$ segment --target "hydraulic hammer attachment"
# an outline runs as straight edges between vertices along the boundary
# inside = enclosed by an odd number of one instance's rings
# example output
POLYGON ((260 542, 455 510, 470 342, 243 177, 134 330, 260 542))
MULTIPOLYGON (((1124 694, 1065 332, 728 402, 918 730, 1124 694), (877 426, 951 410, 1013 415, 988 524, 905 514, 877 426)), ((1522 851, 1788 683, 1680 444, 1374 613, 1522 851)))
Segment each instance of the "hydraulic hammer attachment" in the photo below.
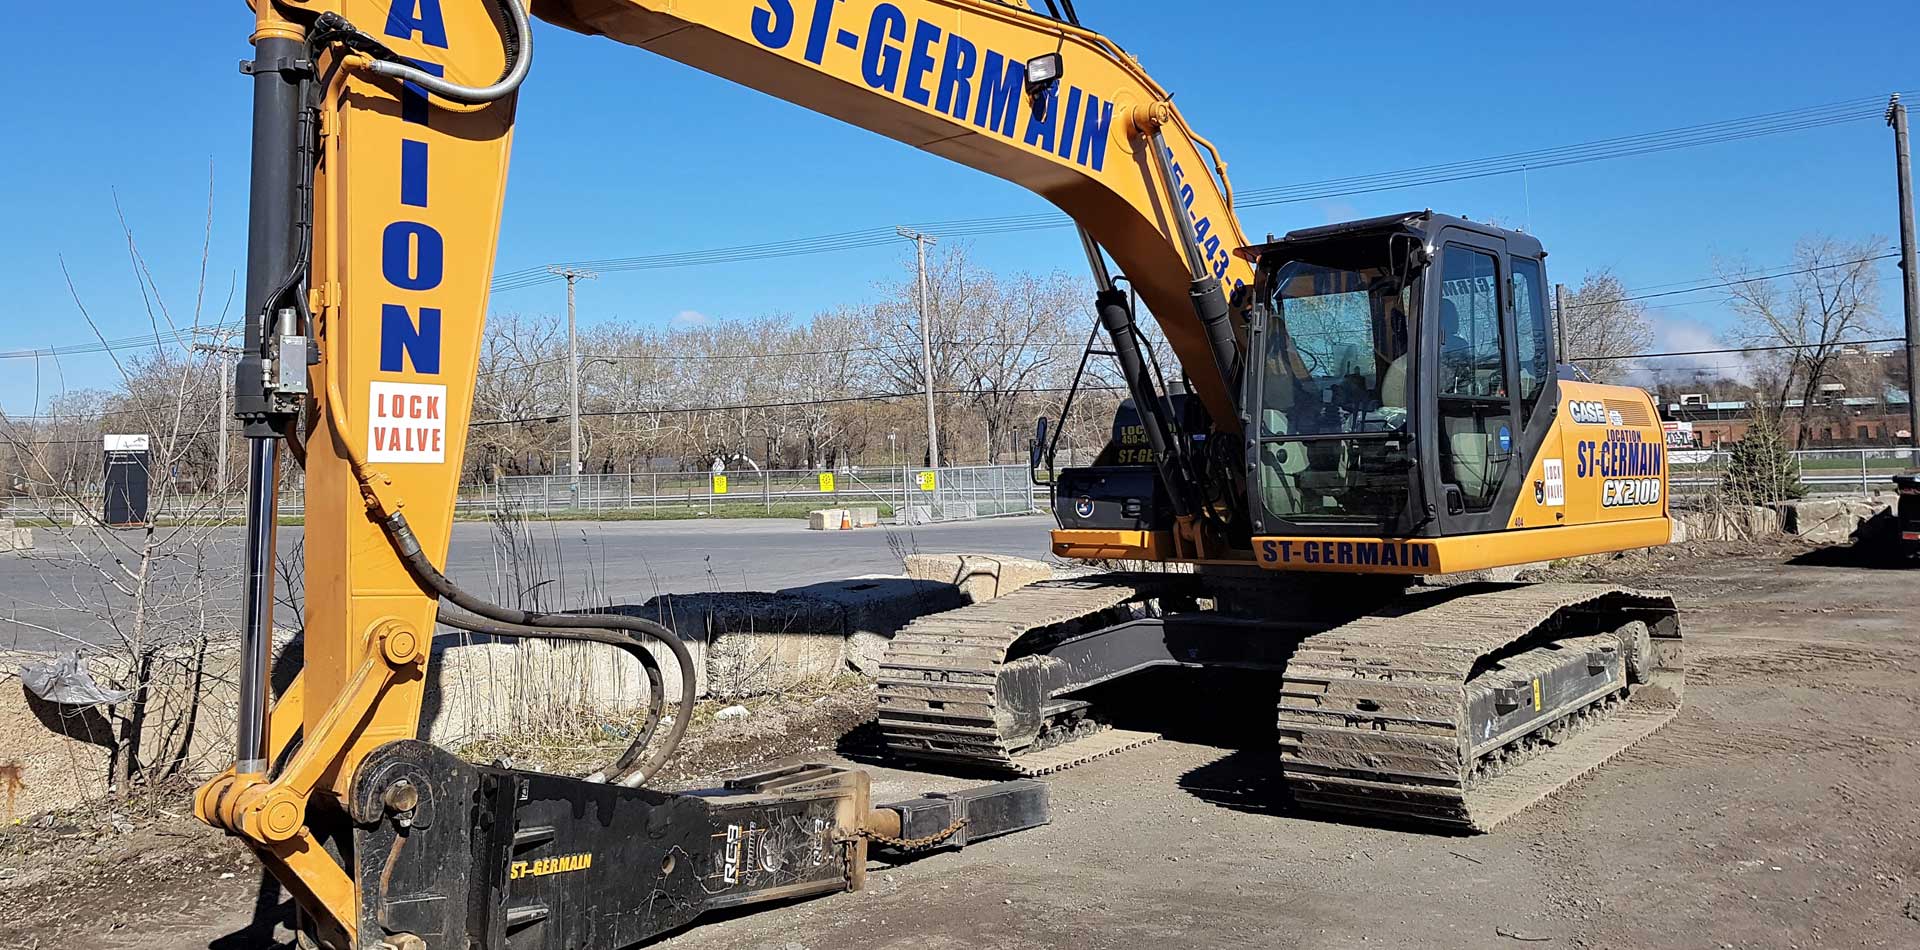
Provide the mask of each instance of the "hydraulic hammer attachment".
POLYGON ((870 846, 896 854, 928 848, 955 847, 1048 822, 1048 787, 1026 779, 872 808, 868 773, 823 765, 801 765, 755 773, 711 789, 681 793, 629 788, 516 769, 471 765, 425 742, 403 740, 382 746, 362 762, 353 780, 352 848, 359 886, 355 947, 412 950, 445 947, 526 950, 626 947, 662 934, 716 909, 862 888, 870 846))

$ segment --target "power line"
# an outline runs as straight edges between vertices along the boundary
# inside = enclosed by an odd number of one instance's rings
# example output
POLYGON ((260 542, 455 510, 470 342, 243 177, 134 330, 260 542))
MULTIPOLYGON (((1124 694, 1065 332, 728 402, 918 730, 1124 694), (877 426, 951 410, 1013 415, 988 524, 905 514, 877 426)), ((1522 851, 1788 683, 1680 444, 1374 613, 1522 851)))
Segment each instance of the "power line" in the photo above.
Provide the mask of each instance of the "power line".
MULTIPOLYGON (((1260 207, 1379 192, 1686 149, 1880 118, 1885 97, 1873 96, 1636 134, 1468 160, 1241 191, 1236 198, 1236 208, 1260 207)), ((594 259, 567 263, 607 271, 640 271, 763 260, 882 246, 898 239, 892 228, 878 227, 770 242, 632 257, 594 259)), ((1039 213, 916 223, 914 229, 947 237, 965 237, 1072 227, 1072 219, 1057 213, 1039 213)), ((492 288, 499 293, 554 280, 543 265, 497 274, 492 288)))
POLYGON ((1568 305, 1567 310, 1587 309, 1618 303, 1666 297, 1717 289, 1723 289, 1745 284, 1778 279, 1896 258, 1898 253, 1888 253, 1870 257, 1813 266, 1772 274, 1736 278, 1689 288, 1610 298, 1593 302, 1568 305))
MULTIPOLYGON (((794 408, 864 402, 877 402, 924 398, 924 390, 906 393, 864 394, 786 402, 754 403, 691 407, 666 407, 643 409, 603 410, 581 412, 582 417, 614 417, 691 414, 705 412, 720 412, 794 408)), ((469 423, 471 428, 536 422, 557 423, 566 417, 564 413, 499 419, 476 420, 469 423)), ((998 391, 997 395, 1037 395, 1068 392, 1069 387, 1032 387, 998 391)), ((974 390, 935 390, 936 396, 979 395, 974 390)), ((1079 386, 1080 391, 1121 391, 1123 386, 1079 386)))
MULTIPOLYGON (((580 354, 583 365, 598 361, 630 362, 730 361, 828 356, 848 356, 861 353, 893 352, 918 349, 918 344, 884 344, 813 350, 713 354, 691 353, 613 354, 580 354)), ((966 347, 976 349, 1082 349, 1082 343, 1043 341, 1026 343, 934 341, 935 347, 966 347)), ((566 362, 567 357, 554 357, 529 361, 482 371, 476 375, 483 377, 515 372, 566 362)))
POLYGON ((1570 358, 1569 362, 1616 360, 1635 360, 1693 356, 1737 354, 1794 350, 1820 349, 1830 347, 1866 346, 1905 342, 1903 338, 1883 338, 1868 340, 1838 340, 1819 343, 1787 344, 1633 354, 1612 356, 1591 356, 1570 358))
MULTIPOLYGON (((178 339, 169 340, 164 334, 148 333, 141 335, 105 341, 97 340, 85 343, 60 345, 30 350, 17 350, 0 352, 0 359, 29 359, 108 352, 159 347, 171 344, 184 347, 189 345, 178 339)), ((207 326, 181 327, 181 332, 236 330, 240 324, 232 323, 207 326)))

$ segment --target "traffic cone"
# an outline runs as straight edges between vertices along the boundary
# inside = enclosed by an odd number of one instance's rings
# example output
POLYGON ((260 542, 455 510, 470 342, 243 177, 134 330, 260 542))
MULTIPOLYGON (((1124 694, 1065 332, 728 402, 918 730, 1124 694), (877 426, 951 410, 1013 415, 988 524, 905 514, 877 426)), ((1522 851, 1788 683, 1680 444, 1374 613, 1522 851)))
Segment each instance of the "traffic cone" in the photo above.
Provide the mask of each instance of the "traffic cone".
POLYGON ((851 530, 853 527, 850 517, 850 511, 843 508, 843 518, 841 530, 851 530))

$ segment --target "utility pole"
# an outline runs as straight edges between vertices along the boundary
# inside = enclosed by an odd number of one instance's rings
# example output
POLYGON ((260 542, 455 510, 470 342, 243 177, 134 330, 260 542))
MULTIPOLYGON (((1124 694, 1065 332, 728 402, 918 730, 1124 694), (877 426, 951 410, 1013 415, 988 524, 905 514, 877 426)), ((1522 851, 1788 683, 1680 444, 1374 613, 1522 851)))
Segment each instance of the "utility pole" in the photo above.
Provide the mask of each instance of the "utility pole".
MULTIPOLYGON (((243 354, 243 348, 231 344, 231 340, 242 332, 235 329, 207 328, 194 328, 193 334, 209 336, 213 342, 192 344, 192 351, 217 355, 220 360, 220 402, 217 453, 216 490, 223 498, 228 489, 228 459, 229 445, 228 422, 232 416, 230 390, 233 379, 231 358, 243 354)), ((221 506, 224 512, 224 499, 221 506)))
MULTIPOLYGON (((1891 97, 1886 115, 1887 123, 1894 129, 1901 250, 1900 267, 1902 271, 1904 309, 1910 446, 1920 451, 1920 267, 1916 267, 1916 242, 1911 160, 1906 109, 1897 93, 1891 97)), ((1920 452, 1916 452, 1915 463, 1920 465, 1920 452)))
POLYGON ((575 284, 578 279, 595 279, 598 275, 588 271, 563 266, 550 266, 547 271, 565 279, 567 286, 568 357, 567 363, 570 398, 570 469, 569 474, 570 506, 577 507, 579 503, 579 482, 581 471, 580 384, 580 365, 578 361, 575 284))
POLYGON ((1566 323, 1566 302, 1567 292, 1564 284, 1556 283, 1554 289, 1554 299, 1556 338, 1556 345, 1558 356, 1557 363, 1571 365, 1571 355, 1568 350, 1566 323))
POLYGON ((896 227, 896 232, 902 237, 915 242, 918 260, 919 313, 920 317, 923 357, 923 370, 925 394, 929 468, 937 470, 940 464, 934 394, 934 371, 931 355, 931 318, 926 267, 926 246, 937 243, 933 237, 905 227, 896 227))

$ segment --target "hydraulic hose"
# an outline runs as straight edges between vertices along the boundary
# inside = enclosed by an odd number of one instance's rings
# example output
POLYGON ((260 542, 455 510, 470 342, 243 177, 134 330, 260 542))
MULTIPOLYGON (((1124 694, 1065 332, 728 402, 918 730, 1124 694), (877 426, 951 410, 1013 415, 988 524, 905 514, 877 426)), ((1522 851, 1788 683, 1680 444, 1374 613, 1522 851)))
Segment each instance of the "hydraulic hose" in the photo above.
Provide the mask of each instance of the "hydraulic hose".
MULTIPOLYGON (((629 758, 639 758, 633 746, 615 766, 623 770, 607 776, 608 782, 634 788, 649 780, 675 752, 691 720, 697 688, 693 658, 682 639, 659 623, 622 615, 597 613, 569 614, 537 613, 493 604, 459 587, 430 562, 403 515, 396 512, 380 520, 393 547, 417 581, 444 600, 478 617, 525 630, 482 629, 474 631, 512 636, 586 640, 636 649, 645 655, 642 637, 665 644, 673 653, 680 673, 680 692, 672 726, 660 750, 635 771, 629 758)), ((664 691, 655 689, 652 701, 660 702, 664 691)), ((651 740, 652 728, 644 729, 642 739, 651 740)), ((468 629, 478 625, 449 624, 468 629)), ((650 679, 659 671, 655 663, 650 679)), ((653 658, 647 654, 643 667, 653 658)))
MULTIPOLYGON (((640 733, 613 764, 588 776, 593 782, 625 777, 641 759, 662 722, 664 706, 664 685, 660 666, 641 639, 622 632, 605 628, 577 631, 529 627, 488 620, 468 614, 443 601, 436 618, 439 623, 477 634, 518 639, 554 639, 599 642, 623 648, 641 663, 649 683, 649 706, 640 733)), ((638 781, 643 782, 657 770, 657 765, 641 772, 638 781)), ((658 756, 662 763, 667 756, 658 756)))
POLYGON ((403 80, 450 101, 466 104, 482 104, 497 101, 515 92, 526 78, 531 66, 532 40, 530 20, 524 0, 496 0, 506 22, 501 32, 507 63, 502 76, 491 85, 476 87, 456 83, 419 68, 337 14, 324 14, 315 22, 314 35, 323 42, 337 41, 371 58, 366 68, 377 75, 403 80))

